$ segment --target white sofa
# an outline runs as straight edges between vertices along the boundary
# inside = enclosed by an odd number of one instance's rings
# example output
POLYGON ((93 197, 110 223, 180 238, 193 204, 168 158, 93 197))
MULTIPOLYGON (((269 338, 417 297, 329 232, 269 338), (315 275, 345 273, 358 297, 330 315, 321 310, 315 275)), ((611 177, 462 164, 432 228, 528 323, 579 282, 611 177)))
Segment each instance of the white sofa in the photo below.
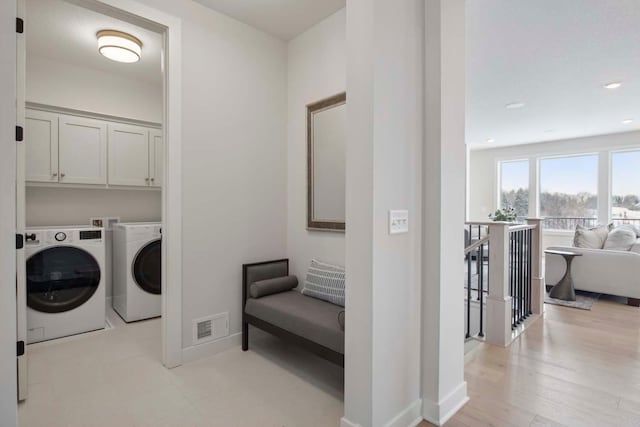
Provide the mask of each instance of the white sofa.
MULTIPOLYGON (((600 249, 590 249, 571 247, 549 247, 548 250, 570 251, 583 254, 574 258, 571 271, 575 289, 624 297, 628 297, 628 304, 638 307, 640 306, 640 253, 634 251, 640 249, 640 238, 631 251, 623 251, 600 249)), ((545 281, 547 286, 556 284, 561 280, 566 270, 566 264, 564 258, 558 255, 546 254, 545 259, 545 281)))

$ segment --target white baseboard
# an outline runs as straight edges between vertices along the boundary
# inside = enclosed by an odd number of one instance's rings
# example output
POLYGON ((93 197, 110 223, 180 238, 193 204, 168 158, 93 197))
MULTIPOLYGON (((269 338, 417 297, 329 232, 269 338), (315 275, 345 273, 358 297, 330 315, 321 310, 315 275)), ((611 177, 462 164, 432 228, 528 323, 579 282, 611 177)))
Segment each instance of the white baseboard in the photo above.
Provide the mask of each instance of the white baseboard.
POLYGON ((194 361, 206 357, 214 355, 221 352, 232 348, 241 344, 241 340, 242 334, 239 332, 217 340, 197 345, 187 347, 182 349, 182 362, 185 363, 194 361))
POLYGON ((340 427, 363 427, 359 425, 361 424, 354 423, 350 421, 344 417, 342 417, 340 423, 340 427))
POLYGON ((466 382, 461 382, 453 391, 438 402, 434 402, 428 399, 423 399, 422 411, 424 419, 437 426, 441 426, 446 422, 460 409, 468 402, 469 398, 467 395, 467 386, 466 382))
MULTIPOLYGON (((401 412, 390 421, 385 424, 385 427, 414 427, 421 423, 423 419, 421 411, 422 409, 422 399, 418 399, 413 402, 401 412)), ((362 427, 361 425, 353 422, 344 417, 340 421, 340 427, 362 427)))
POLYGON ((423 419, 422 413, 422 399, 418 399, 413 402, 406 408, 389 422, 385 424, 385 427, 414 427, 421 423, 423 419))

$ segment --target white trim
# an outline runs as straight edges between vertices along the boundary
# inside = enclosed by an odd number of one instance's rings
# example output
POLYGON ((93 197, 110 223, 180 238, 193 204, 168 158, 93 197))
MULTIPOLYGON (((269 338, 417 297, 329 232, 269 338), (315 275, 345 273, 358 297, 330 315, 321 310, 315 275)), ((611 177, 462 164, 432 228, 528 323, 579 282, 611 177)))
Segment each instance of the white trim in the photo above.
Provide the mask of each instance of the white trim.
POLYGON ((350 421, 347 418, 343 417, 342 416, 340 423, 340 427, 362 427, 361 425, 350 421))
POLYGON ((385 427, 415 427, 423 421, 422 413, 422 399, 417 399, 411 404, 385 425, 385 427))
POLYGON ((182 208, 181 125, 182 121, 181 101, 182 97, 181 84, 181 19, 133 0, 72 0, 72 2, 82 2, 93 10, 123 19, 128 20, 156 31, 163 31, 163 57, 164 61, 163 86, 164 107, 163 111, 164 171, 162 199, 163 238, 162 257, 162 281, 163 285, 162 306, 162 363, 169 368, 181 365, 183 356, 182 345, 182 208))
POLYGON ((217 354, 235 347, 240 347, 242 334, 240 333, 236 333, 220 339, 197 345, 187 347, 182 350, 182 361, 186 363, 199 359, 217 354))
POLYGON ((450 393, 439 402, 434 402, 428 399, 423 399, 422 411, 424 419, 437 426, 441 426, 445 423, 460 409, 469 401, 469 397, 467 395, 467 386, 466 382, 462 382, 450 393))
POLYGON ((16 279, 16 252, 15 248, 16 210, 16 153, 15 130, 17 114, 16 105, 16 72, 17 60, 15 22, 17 12, 15 1, 2 1, 0 5, 0 53, 3 57, 0 63, 0 124, 0 218, 0 284, 0 342, 0 414, 0 425, 15 426, 17 422, 16 351, 16 296, 15 287, 11 285, 16 279))
POLYGON ((42 111, 88 118, 112 122, 160 129, 162 127, 161 123, 147 121, 112 115, 75 109, 51 105, 32 102, 25 102, 27 109, 32 110, 42 111))

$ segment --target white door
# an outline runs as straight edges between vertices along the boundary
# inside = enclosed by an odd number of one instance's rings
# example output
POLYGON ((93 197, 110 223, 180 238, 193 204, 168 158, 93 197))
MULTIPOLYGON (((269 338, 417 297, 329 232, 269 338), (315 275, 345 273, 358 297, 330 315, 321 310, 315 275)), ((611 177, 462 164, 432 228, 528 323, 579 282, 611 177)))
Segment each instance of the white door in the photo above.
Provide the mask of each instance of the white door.
POLYGON ((73 116, 59 115, 59 182, 65 184, 107 184, 107 125, 103 121, 73 116))
POLYGON ((149 150, 149 134, 147 129, 143 127, 111 123, 108 126, 109 177, 107 182, 111 185, 146 186, 150 185, 149 150))
POLYGON ((34 110, 27 110, 26 115, 25 141, 26 149, 26 175, 25 180, 32 182, 58 182, 58 115, 53 113, 34 110))
POLYGON ((163 183, 163 145, 162 130, 156 129, 149 129, 149 156, 150 178, 150 186, 161 187, 163 183))

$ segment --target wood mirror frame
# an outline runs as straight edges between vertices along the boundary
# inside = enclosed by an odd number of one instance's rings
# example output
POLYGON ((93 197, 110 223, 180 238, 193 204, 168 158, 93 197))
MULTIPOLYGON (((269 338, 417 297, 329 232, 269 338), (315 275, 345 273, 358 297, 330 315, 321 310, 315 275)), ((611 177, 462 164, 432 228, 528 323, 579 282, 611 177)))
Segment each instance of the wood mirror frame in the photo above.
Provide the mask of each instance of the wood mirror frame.
POLYGON ((346 227, 344 218, 342 221, 330 219, 315 218, 314 214, 314 174, 315 170, 314 165, 314 114, 347 104, 346 103, 346 93, 344 92, 307 105, 307 229, 317 231, 325 231, 344 232, 346 227))

